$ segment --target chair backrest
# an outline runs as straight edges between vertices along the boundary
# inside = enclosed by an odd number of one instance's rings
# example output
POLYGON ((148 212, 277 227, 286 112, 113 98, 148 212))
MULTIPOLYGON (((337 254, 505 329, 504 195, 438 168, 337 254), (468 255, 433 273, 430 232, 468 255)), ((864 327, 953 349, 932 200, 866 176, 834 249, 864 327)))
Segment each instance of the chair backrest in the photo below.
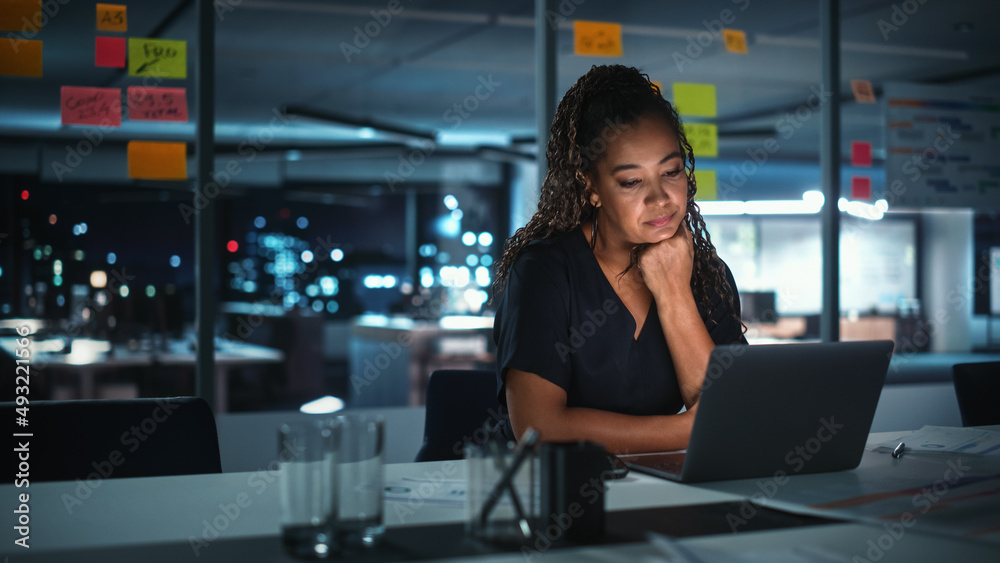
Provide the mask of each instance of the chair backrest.
POLYGON ((962 420, 963 426, 976 426, 1000 424, 1000 362, 975 363, 957 364, 953 366, 954 385, 962 420))
POLYGON ((416 457, 416 462, 458 459, 463 458, 463 446, 466 441, 476 440, 477 433, 485 435, 481 429, 486 420, 499 417, 499 404, 496 397, 497 389, 495 372, 483 370, 437 370, 430 375, 426 391, 426 412, 423 444, 416 457))
MULTIPOLYGON (((152 399, 45 401, 32 401, 26 411, 17 411, 20 407, 11 402, 0 403, 0 417, 13 422, 23 414, 27 414, 28 425, 17 430, 32 436, 14 436, 14 450, 27 451, 31 482, 177 475, 222 472, 218 438, 214 416, 209 406, 203 399, 194 397, 154 398, 152 399)), ((9 472, 3 479, 16 479, 15 472, 9 472)))

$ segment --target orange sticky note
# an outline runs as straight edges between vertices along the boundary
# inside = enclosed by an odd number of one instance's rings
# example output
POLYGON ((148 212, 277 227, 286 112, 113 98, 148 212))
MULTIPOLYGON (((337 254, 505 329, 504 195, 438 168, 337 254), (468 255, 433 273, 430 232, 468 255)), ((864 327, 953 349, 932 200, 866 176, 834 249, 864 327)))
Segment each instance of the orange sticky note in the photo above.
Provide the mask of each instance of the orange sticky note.
POLYGON ((655 85, 662 95, 663 93, 663 86, 661 82, 657 81, 651 81, 653 85, 655 85))
POLYGON ((574 24, 574 54, 580 56, 604 56, 619 57, 623 56, 621 24, 576 20, 574 24))
POLYGON ((42 0, 0 0, 0 31, 32 32, 36 32, 40 29, 43 22, 41 11, 42 0))
POLYGON ((163 142, 129 141, 127 148, 129 177, 135 179, 172 180, 187 180, 186 142, 163 142))
POLYGON ((42 77, 42 50, 43 42, 34 40, 23 40, 15 38, 0 41, 0 75, 35 77, 42 77))
POLYGON ((127 32, 127 6, 123 5, 103 4, 98 3, 96 6, 96 16, 97 30, 102 31, 123 32, 127 32))
POLYGON ((63 86, 61 90, 61 122, 65 125, 92 125, 108 127, 121 127, 121 90, 117 88, 102 88, 63 86))
POLYGON ((871 82, 869 80, 853 79, 851 81, 851 88, 857 103, 876 103, 876 99, 871 82))
POLYGON ((747 39, 744 31, 731 29, 722 29, 726 50, 729 52, 743 54, 748 54, 747 39))
POLYGON ((177 121, 184 122, 188 121, 188 111, 186 97, 186 88, 160 88, 137 86, 130 86, 127 91, 129 114, 129 120, 162 121, 177 121))

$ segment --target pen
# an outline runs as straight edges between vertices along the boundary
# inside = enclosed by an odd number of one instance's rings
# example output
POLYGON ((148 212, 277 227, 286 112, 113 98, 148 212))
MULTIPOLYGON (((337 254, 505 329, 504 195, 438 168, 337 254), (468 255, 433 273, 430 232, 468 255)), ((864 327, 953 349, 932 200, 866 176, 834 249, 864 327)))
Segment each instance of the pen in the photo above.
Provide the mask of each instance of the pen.
POLYGON ((891 454, 893 458, 899 458, 903 455, 905 443, 901 441, 893 450, 891 454))
MULTIPOLYGON (((505 490, 512 486, 512 482, 515 474, 530 452, 539 436, 538 432, 530 428, 525 431, 514 451, 514 458, 511 465, 507 467, 500 479, 495 485, 488 496, 481 510, 479 517, 481 522, 485 523, 489 515, 505 490)), ((521 525, 526 538, 530 532, 526 526, 526 521, 522 520, 521 525)))

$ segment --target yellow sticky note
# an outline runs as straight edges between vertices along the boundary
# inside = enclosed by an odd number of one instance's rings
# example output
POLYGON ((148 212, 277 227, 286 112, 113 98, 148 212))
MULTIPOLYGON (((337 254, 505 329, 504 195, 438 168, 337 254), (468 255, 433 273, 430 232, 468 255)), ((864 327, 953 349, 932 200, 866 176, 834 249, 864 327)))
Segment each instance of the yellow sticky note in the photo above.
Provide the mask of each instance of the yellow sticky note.
POLYGON ((580 56, 602 56, 619 57, 623 56, 621 24, 585 21, 576 20, 574 24, 574 54, 580 56))
POLYGON ((685 123, 684 128, 687 139, 696 157, 718 157, 718 136, 717 125, 713 124, 691 123, 685 123))
POLYGON ((123 32, 127 32, 127 6, 123 5, 103 4, 98 3, 96 6, 97 30, 102 31, 123 32))
MULTIPOLYGON (((40 29, 43 22, 41 11, 42 0, 0 0, 0 31, 32 32, 36 32, 40 29)), ((14 42, 18 39, 10 39, 14 42)))
POLYGON ((712 117, 717 117, 716 100, 716 87, 711 84, 679 83, 673 83, 674 104, 681 115, 712 117))
POLYGON ((42 52, 43 42, 35 40, 24 40, 16 39, 0 40, 0 75, 34 77, 42 77, 42 52))
POLYGON ((717 200, 717 176, 715 170, 703 170, 695 170, 695 178, 697 186, 697 192, 694 199, 701 201, 706 201, 717 200))
POLYGON ((130 141, 127 147, 129 177, 135 179, 172 180, 187 180, 187 154, 186 143, 180 142, 164 142, 130 141))
POLYGON ((743 54, 748 54, 747 39, 744 31, 731 29, 723 29, 722 31, 727 52, 743 54))
POLYGON ((128 63, 130 76, 147 76, 163 78, 185 79, 187 68, 186 41, 180 40, 167 40, 143 38, 128 38, 128 63))

